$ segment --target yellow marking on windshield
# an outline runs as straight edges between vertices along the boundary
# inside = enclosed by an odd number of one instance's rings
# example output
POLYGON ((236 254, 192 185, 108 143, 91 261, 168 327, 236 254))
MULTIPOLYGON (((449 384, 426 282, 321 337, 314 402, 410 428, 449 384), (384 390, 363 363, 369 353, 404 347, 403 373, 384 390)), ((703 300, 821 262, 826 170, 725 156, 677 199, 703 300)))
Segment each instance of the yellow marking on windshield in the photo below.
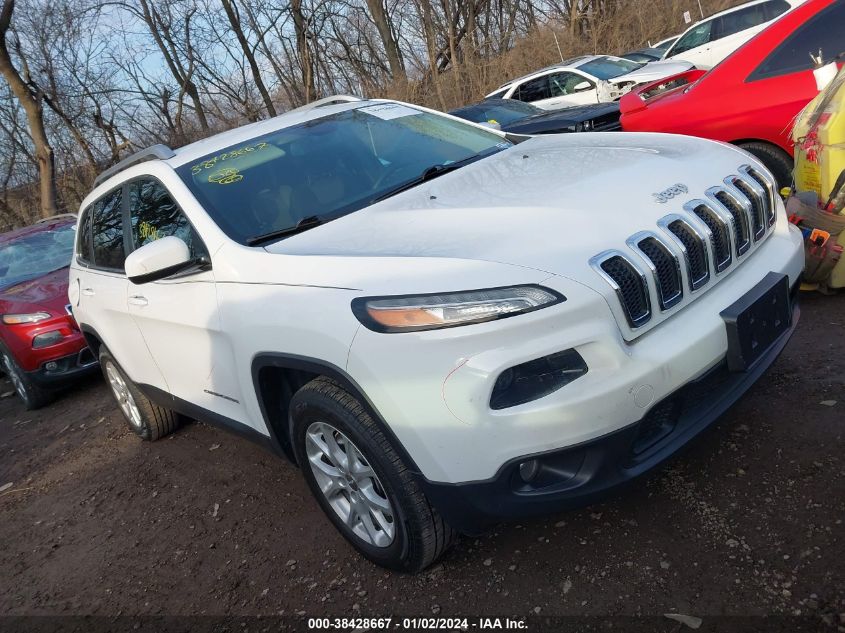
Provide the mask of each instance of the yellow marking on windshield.
POLYGON ((237 169, 231 168, 225 168, 213 173, 208 176, 208 182, 220 184, 231 184, 243 180, 243 175, 239 173, 237 169))
POLYGON ((261 151, 271 146, 265 142, 260 142, 253 145, 247 145, 237 149, 222 153, 211 158, 205 159, 191 167, 191 171, 192 175, 197 175, 204 170, 212 169, 220 162, 236 159, 256 151, 261 151))

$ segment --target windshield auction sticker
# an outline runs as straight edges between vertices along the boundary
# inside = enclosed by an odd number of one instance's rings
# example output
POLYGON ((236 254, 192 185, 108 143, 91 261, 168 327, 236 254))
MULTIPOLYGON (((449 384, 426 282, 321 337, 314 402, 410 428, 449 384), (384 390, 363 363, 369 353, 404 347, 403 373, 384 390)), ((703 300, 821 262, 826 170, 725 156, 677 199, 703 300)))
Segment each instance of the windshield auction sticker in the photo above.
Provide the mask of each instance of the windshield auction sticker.
POLYGON ((409 116, 418 115, 423 112, 400 104, 392 103, 384 103, 360 108, 358 111, 366 113, 384 120, 389 120, 409 116))

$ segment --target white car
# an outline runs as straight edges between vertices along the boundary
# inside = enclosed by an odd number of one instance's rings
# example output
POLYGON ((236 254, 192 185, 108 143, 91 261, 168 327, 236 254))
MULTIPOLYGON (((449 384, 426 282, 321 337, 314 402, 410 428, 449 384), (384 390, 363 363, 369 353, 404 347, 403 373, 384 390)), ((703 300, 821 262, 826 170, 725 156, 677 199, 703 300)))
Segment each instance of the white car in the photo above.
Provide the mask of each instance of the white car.
POLYGON ((578 105, 616 101, 637 85, 652 82, 693 68, 692 64, 682 61, 657 61, 644 63, 613 56, 584 56, 562 62, 508 82, 484 98, 507 98, 519 100, 547 110, 553 110, 578 105))
POLYGON ((686 30, 664 54, 663 60, 686 60, 700 69, 710 69, 728 56, 783 14, 801 4, 804 0, 756 0, 715 14, 696 23, 686 30))
POLYGON ((718 418, 771 364, 797 324, 795 296, 804 260, 801 233, 788 222, 770 174, 753 156, 725 144, 674 135, 601 133, 518 138, 427 109, 398 102, 369 100, 307 108, 208 138, 174 151, 159 145, 129 158, 102 175, 83 202, 68 294, 71 307, 130 426, 142 438, 154 441, 176 428, 182 415, 217 424, 252 438, 298 464, 322 509, 346 539, 368 558, 388 568, 418 571, 438 558, 458 532, 477 533, 494 522, 586 504, 660 465, 718 418))

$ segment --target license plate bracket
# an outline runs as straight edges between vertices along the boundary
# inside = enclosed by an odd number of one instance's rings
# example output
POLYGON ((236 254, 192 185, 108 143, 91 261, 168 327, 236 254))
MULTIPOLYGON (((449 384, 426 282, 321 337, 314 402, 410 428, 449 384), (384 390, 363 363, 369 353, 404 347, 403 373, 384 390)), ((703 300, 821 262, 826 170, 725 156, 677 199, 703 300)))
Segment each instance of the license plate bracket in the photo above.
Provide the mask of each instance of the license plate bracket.
POLYGON ((788 275, 770 272, 750 291, 740 299, 720 313, 726 325, 728 344, 727 360, 730 371, 749 371, 783 334, 788 331, 792 324, 792 308, 790 296, 788 275))

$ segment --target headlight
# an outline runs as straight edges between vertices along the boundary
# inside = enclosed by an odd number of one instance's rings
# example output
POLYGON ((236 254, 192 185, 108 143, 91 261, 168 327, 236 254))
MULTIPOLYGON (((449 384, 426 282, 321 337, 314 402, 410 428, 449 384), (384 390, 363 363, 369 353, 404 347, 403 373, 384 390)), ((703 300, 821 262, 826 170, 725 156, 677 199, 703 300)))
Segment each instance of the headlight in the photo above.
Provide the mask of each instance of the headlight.
POLYGON ((51 314, 44 312, 35 312, 37 313, 21 314, 7 314, 2 316, 2 320, 4 324, 23 324, 36 323, 50 318, 51 314))
POLYGON ((565 297, 549 289, 532 285, 519 286, 450 293, 406 296, 357 298, 352 303, 352 310, 362 324, 373 331, 393 333, 436 329, 483 322, 526 313, 565 301, 565 297))

